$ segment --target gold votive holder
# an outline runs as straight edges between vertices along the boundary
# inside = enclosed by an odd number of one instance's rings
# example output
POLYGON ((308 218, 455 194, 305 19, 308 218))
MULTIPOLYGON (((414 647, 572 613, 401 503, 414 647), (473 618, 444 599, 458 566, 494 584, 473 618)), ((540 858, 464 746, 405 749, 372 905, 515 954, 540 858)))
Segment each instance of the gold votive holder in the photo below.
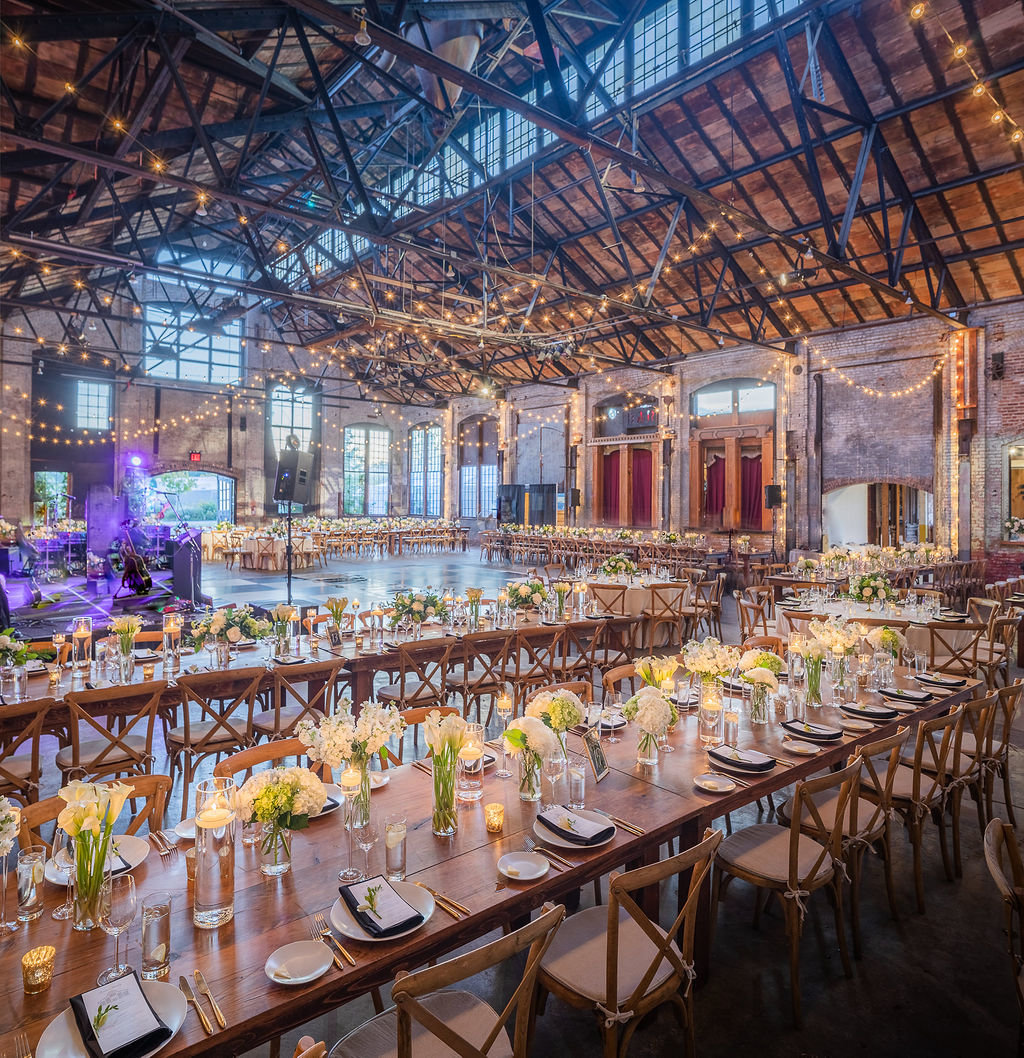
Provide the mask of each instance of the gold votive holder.
POLYGON ((61 671, 60 666, 56 664, 48 668, 48 683, 51 688, 54 688, 58 686, 61 680, 61 671))
POLYGON ((355 634, 354 640, 355 650, 360 653, 364 647, 364 636, 361 634, 355 634))
POLYGON ((486 830, 491 833, 499 833, 503 830, 504 816, 504 804, 500 803, 490 803, 484 806, 485 820, 486 830))
POLYGON ((39 994, 47 989, 50 985, 53 977, 55 960, 55 947, 48 945, 33 948, 22 957, 22 966, 24 993, 30 995, 39 994))
POLYGON ((189 884, 194 883, 196 875, 196 851, 194 846, 186 850, 185 855, 185 860, 187 880, 189 884))
POLYGON ((144 680, 148 681, 152 680, 155 674, 155 663, 144 663, 142 669, 144 680))

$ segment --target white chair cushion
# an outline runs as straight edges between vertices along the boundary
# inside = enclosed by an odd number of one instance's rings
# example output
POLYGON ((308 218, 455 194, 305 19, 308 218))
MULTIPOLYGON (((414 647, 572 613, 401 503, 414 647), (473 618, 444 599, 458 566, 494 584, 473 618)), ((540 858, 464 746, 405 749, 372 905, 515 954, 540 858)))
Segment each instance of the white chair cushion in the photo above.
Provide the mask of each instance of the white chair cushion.
MULTIPOLYGON (((741 829, 725 839, 719 847, 716 858, 728 870, 733 867, 782 885, 788 882, 789 862, 790 828, 772 824, 757 824, 741 829)), ((826 856, 813 879, 807 878, 823 848, 822 844, 801 833, 799 840, 797 862, 798 879, 819 882, 827 881, 833 873, 831 860, 826 856)))
MULTIPOLYGON (((111 742, 104 739, 97 739, 80 742, 79 764, 87 769, 97 757, 106 751, 102 764, 106 768, 118 762, 133 761, 133 757, 127 754, 117 746, 111 747, 111 742)), ((142 736, 127 735, 121 738, 121 742, 139 756, 146 754, 146 739, 142 736)), ((73 753, 69 746, 57 752, 56 761, 58 769, 65 770, 73 766, 73 753)))
POLYGON ((376 694, 379 699, 400 702, 407 706, 415 705, 419 703, 436 703, 438 699, 438 692, 428 684, 408 681, 405 686, 405 693, 403 697, 401 684, 390 684, 377 690, 376 694))
MULTIPOLYGON (((266 710, 254 714, 253 721, 253 727, 262 730, 275 730, 275 710, 266 710)), ((303 708, 297 704, 281 707, 280 714, 281 729, 284 729, 303 713, 303 708)), ((315 710, 307 711, 306 716, 311 715, 318 718, 323 716, 323 712, 320 708, 315 710)))
MULTIPOLYGON (((608 915, 607 906, 589 907, 566 919, 559 928, 542 962, 542 973, 549 975, 567 988, 591 1000, 604 1003, 606 999, 606 954, 608 915)), ((620 910, 618 965, 618 993, 616 1002, 620 1004, 629 999, 655 956, 654 946, 640 927, 624 910, 620 910)), ((653 991, 672 974, 671 963, 662 959, 648 990, 653 991)), ((673 947, 678 955, 679 950, 673 941, 673 947)))
MULTIPOLYGON (((471 993, 461 990, 446 990, 423 997, 420 1002, 457 1034, 479 1048, 484 1043, 498 1016, 488 1004, 471 993)), ((329 1058, 390 1058, 397 1055, 397 1010, 393 1008, 364 1023, 338 1042, 332 1050, 329 1058)), ((457 1054, 413 1018, 412 1023, 412 1051, 416 1058, 457 1058, 457 1054)), ((507 1034, 503 1029, 488 1052, 489 1058, 513 1058, 513 1050, 507 1034)))
MULTIPOLYGON (((217 732, 207 745, 224 742, 232 745, 239 744, 239 739, 232 735, 229 729, 223 727, 212 721, 194 722, 190 724, 190 733, 192 744, 197 743, 206 739, 210 732, 217 728, 217 732)), ((178 725, 170 730, 167 736, 167 741, 184 745, 185 730, 183 725, 178 725)), ((244 737, 244 732, 240 732, 240 737, 244 737)))

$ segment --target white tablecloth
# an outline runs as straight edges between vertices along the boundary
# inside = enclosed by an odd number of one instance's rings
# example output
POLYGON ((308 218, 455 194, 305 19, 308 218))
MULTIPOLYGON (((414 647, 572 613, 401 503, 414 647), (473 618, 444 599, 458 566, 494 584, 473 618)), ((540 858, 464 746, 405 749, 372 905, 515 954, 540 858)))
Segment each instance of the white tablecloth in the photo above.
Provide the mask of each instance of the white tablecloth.
MULTIPOLYGON (((895 608, 892 612, 885 614, 870 609, 866 604, 852 602, 847 599, 823 604, 813 603, 811 613, 817 615, 846 617, 851 623, 863 618, 876 620, 889 618, 894 621, 910 620, 911 622, 906 634, 909 646, 916 651, 928 651, 930 646, 930 636, 926 625, 928 619, 915 611, 913 615, 904 615, 900 608, 895 608)), ((776 604, 776 633, 785 643, 791 630, 789 623, 784 615, 786 608, 785 600, 776 604)))

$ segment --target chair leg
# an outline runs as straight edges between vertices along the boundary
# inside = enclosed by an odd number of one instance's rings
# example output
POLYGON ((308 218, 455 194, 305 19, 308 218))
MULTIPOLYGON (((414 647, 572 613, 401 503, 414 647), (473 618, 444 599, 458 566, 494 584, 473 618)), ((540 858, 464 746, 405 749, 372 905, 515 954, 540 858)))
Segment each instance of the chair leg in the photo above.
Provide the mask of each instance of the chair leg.
POLYGON ((787 899, 779 892, 779 898, 783 905, 786 935, 788 941, 791 984, 791 999, 794 1024, 796 1028, 801 1028, 801 1013, 799 983, 799 949, 802 926, 798 908, 795 899, 787 899))
POLYGON ((862 950, 860 924, 860 883, 863 860, 863 849, 859 847, 852 850, 847 864, 850 877, 851 929, 853 944, 854 958, 860 960, 862 956, 862 950))
POLYGON ((962 802, 962 788, 958 788, 953 792, 951 807, 951 821, 953 852, 954 875, 958 878, 962 877, 962 869, 960 839, 960 822, 962 802))
POLYGON ((883 858, 885 881, 891 916, 894 921, 898 921, 899 917, 896 899, 894 878, 892 866, 891 841, 891 832, 888 820, 885 825, 885 831, 881 843, 881 854, 883 858))
POLYGON ((1009 772, 1008 761, 1004 760, 1001 764, 1004 794, 1005 809, 1007 813, 1008 821, 1014 826, 1016 826, 1010 783, 1010 776, 1009 772))
POLYGON ((939 830, 939 839, 943 865, 947 880, 952 881, 954 877, 953 865, 950 854, 949 844, 947 839, 945 823, 945 812, 941 807, 932 811, 932 818, 939 830))
POLYGON ((845 922, 843 906, 843 878, 840 871, 834 875, 831 889, 833 898, 834 917, 837 936, 844 972, 847 977, 852 977, 852 965, 850 959, 845 928, 845 922))
POLYGON ((912 843, 915 883, 918 912, 923 915, 925 911, 922 860, 922 844, 923 834, 920 820, 908 822, 908 835, 912 843))

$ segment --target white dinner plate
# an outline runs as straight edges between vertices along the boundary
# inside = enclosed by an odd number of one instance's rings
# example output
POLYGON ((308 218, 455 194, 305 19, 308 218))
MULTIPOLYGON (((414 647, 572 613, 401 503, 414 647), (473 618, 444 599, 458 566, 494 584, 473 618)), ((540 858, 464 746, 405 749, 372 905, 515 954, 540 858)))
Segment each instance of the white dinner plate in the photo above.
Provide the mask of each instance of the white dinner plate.
POLYGON ((343 805, 344 798, 341 789, 337 785, 324 783, 324 789, 328 797, 334 799, 334 803, 326 802, 323 809, 318 813, 310 817, 311 820, 331 814, 343 805))
POLYGON ((497 866, 500 873, 504 876, 515 881, 525 881, 534 880, 542 877, 548 872, 550 865, 548 860, 538 853, 518 852, 513 852, 503 855, 499 860, 497 866))
POLYGON ((716 793, 725 793, 730 792, 736 788, 736 784, 730 779, 726 777, 707 773, 694 776, 694 784, 698 787, 707 792, 716 793))
POLYGON ((247 650, 256 648, 258 644, 255 639, 241 639, 235 646, 237 650, 247 650))
POLYGON ((195 817, 189 817, 176 824, 174 828, 174 832, 180 839, 191 841, 195 841, 196 832, 195 817))
POLYGON ((344 900, 339 897, 332 906, 330 916, 331 926, 345 937, 368 943, 386 943, 409 935, 422 927, 432 916, 435 906, 434 898, 429 892, 410 882, 395 881, 390 883, 395 892, 399 896, 412 908, 423 916, 423 921, 418 925, 394 935, 382 938, 376 938, 367 933, 356 921, 344 900))
MULTIPOLYGON (((71 1009, 67 1007, 46 1026, 35 1048, 36 1058, 91 1058, 82 1040, 71 1009)), ((187 1002, 177 987, 166 982, 152 981, 141 981, 142 991, 159 1017, 172 1031, 172 1035, 168 1040, 139 1057, 149 1058, 159 1052, 181 1028, 187 1014, 187 1002)))
POLYGON ((46 673, 47 669, 45 663, 39 658, 28 659, 25 665, 27 675, 38 675, 46 673))
MULTIPOLYGON (((134 835, 115 835, 114 840, 117 852, 127 864, 126 867, 116 855, 110 855, 112 873, 116 875, 126 873, 141 864, 150 853, 150 844, 147 840, 134 835)), ((45 864, 44 877, 51 883, 64 886, 68 884, 68 872, 58 867, 50 858, 45 864)))
POLYGON ((843 716, 840 720, 840 725, 844 730, 852 732, 865 732, 875 730, 875 725, 865 720, 843 716))
POLYGON ((821 746, 797 740, 783 742, 783 749, 798 756, 812 756, 817 754, 821 751, 821 746))
POLYGON ((268 957, 264 967, 267 977, 275 983, 287 986, 296 986, 311 982, 324 974, 331 966, 334 955, 326 942, 306 940, 289 943, 278 948, 268 957))
POLYGON ((614 839, 617 829, 615 825, 608 816, 588 810, 574 810, 575 814, 586 820, 612 828, 612 834, 604 841, 589 845, 578 844, 562 838, 539 822, 539 820, 535 820, 533 827, 534 834, 540 839, 557 848, 579 851, 586 851, 606 845, 614 839))

